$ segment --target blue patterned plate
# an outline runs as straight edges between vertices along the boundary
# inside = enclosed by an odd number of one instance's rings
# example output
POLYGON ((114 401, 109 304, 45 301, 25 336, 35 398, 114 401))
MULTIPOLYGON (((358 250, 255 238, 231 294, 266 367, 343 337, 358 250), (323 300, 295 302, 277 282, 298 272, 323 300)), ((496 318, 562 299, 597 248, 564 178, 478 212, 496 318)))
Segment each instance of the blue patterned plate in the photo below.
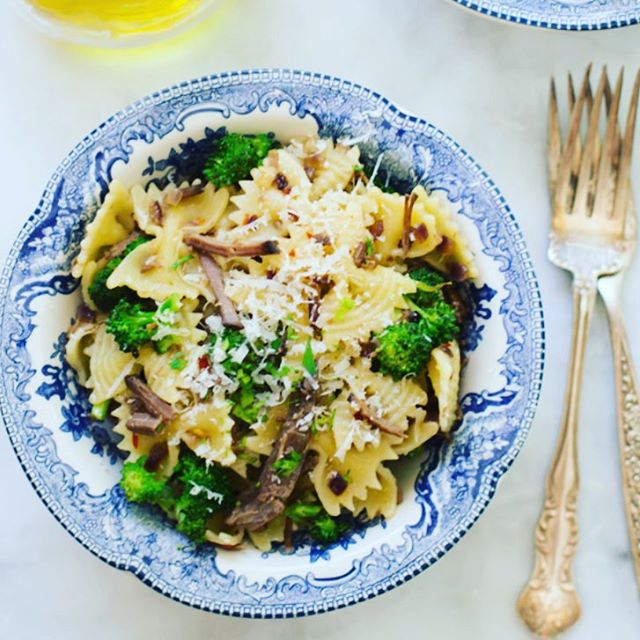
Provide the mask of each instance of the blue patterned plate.
POLYGON ((463 6, 492 17, 520 24, 563 30, 590 30, 614 28, 638 24, 640 20, 640 0, 452 0, 463 6))
POLYGON ((530 428, 541 382, 544 338, 541 304, 535 277, 518 224, 491 180, 459 145, 427 121, 408 115, 374 91, 332 77, 289 70, 260 70, 217 75, 179 84, 134 103, 99 126, 74 148, 51 178, 35 214, 29 218, 12 249, 0 283, 2 351, 0 405, 12 444, 30 482, 53 515, 81 544, 109 564, 130 571, 153 588, 181 602, 210 611, 250 617, 288 617, 323 612, 370 598, 411 578, 440 558, 465 534, 486 507, 502 474, 510 467, 530 428), (129 184, 165 176, 188 177, 223 126, 246 132, 273 130, 281 138, 317 131, 323 136, 358 139, 365 158, 372 163, 382 153, 382 169, 400 186, 418 182, 445 193, 462 213, 462 225, 477 256, 481 279, 474 287, 475 315, 467 330, 469 347, 462 388, 463 423, 452 442, 434 443, 400 470, 404 499, 393 519, 358 528, 328 549, 300 543, 290 550, 278 549, 266 554, 248 548, 238 551, 193 546, 153 511, 126 503, 117 484, 121 462, 109 425, 90 421, 87 397, 64 360, 65 330, 79 300, 78 283, 68 274, 86 225, 112 177, 129 184))

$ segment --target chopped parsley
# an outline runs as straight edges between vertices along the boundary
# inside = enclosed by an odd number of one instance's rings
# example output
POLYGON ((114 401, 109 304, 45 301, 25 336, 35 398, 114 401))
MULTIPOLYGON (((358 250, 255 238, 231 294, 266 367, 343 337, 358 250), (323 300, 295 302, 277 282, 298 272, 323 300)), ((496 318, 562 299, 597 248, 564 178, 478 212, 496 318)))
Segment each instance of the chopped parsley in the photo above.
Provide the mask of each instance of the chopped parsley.
POLYGON ((324 413, 317 417, 312 423, 310 429, 311 429, 311 433, 314 437, 319 431, 332 431, 334 423, 336 414, 336 409, 332 409, 331 413, 324 413))
POLYGON ((194 259, 195 255, 189 254, 180 258, 173 263, 170 267, 171 268, 169 269, 176 270, 181 266, 189 261, 194 259))
POLYGON ((317 364, 315 360, 311 345, 311 340, 308 338, 303 356, 302 363, 303 366, 310 376, 315 376, 317 373, 317 364))
POLYGON ((374 244, 373 240, 370 236, 366 239, 365 243, 366 251, 366 255, 369 257, 374 255, 374 244))
POLYGON ((287 507, 285 511, 286 514, 294 523, 299 524, 305 519, 314 518, 318 516, 322 513, 323 509, 321 505, 317 503, 296 502, 287 507))
POLYGON ((184 369, 187 363, 184 358, 182 353, 179 353, 169 364, 170 368, 177 371, 184 369))
POLYGON ((293 450, 272 464, 272 468, 278 476, 285 477, 290 477, 295 472, 302 462, 303 455, 294 450, 293 450))
POLYGON ((339 303, 338 308, 333 319, 338 322, 344 319, 348 312, 355 308, 355 301, 351 298, 343 298, 339 303))

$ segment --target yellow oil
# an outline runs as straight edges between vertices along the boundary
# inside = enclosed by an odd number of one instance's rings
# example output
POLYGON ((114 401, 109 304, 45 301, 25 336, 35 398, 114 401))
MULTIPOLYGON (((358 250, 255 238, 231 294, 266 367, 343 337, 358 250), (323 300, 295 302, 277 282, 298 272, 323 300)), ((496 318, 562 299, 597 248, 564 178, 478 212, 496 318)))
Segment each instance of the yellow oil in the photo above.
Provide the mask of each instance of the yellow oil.
POLYGON ((108 32, 112 37, 125 36, 163 31, 186 19, 198 9, 206 0, 29 0, 32 5, 49 16, 87 30, 108 32))

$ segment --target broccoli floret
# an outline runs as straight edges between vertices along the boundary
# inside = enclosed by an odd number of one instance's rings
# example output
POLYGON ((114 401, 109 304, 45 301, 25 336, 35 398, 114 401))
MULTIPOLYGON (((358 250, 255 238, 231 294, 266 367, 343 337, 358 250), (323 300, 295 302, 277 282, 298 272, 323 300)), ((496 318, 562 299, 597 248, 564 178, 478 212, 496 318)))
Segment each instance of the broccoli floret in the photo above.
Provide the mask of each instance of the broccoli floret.
POLYGON ((349 527, 348 524, 340 520, 329 515, 319 503, 306 502, 300 501, 292 504, 287 507, 285 512, 288 517, 302 529, 306 531, 314 540, 322 544, 327 545, 337 541, 349 527))
POLYGON ((131 302, 126 299, 121 299, 111 311, 106 322, 106 331, 113 335, 120 349, 125 352, 137 353, 140 347, 153 340, 155 348, 158 353, 166 353, 170 347, 178 342, 178 338, 174 335, 169 333, 158 340, 156 336, 160 326, 171 327, 174 322, 173 316, 180 308, 180 300, 178 295, 173 295, 168 298, 155 310, 149 309, 145 301, 131 302))
POLYGON ((419 320, 415 322, 403 321, 389 326, 376 336, 379 345, 375 357, 382 373, 391 376, 395 380, 399 380, 406 376, 415 375, 423 370, 428 362, 432 349, 455 338, 459 332, 459 328, 456 318, 454 309, 444 301, 439 300, 425 309, 412 304, 412 308, 419 316, 419 320))
POLYGON ((213 514, 233 503, 233 492, 226 471, 220 466, 214 463, 208 465, 204 460, 187 451, 182 452, 172 480, 176 480, 182 485, 182 491, 175 504, 175 516, 177 520, 177 529, 197 542, 204 542, 207 523, 213 514))
POLYGON ((155 474, 146 470, 144 466, 148 456, 143 456, 134 462, 125 462, 122 469, 122 476, 120 481, 120 485, 124 491, 127 500, 138 503, 143 502, 155 503, 165 491, 166 483, 165 479, 158 479, 155 474))
POLYGON ((136 299, 136 293, 126 287, 119 287, 112 289, 108 288, 106 283, 113 272, 120 264, 124 258, 140 245, 150 240, 148 236, 140 236, 127 245, 122 254, 108 261, 104 267, 97 271, 88 289, 88 293, 91 299, 98 308, 104 312, 110 312, 122 298, 132 301, 136 299))
POLYGON ((136 353, 143 344, 152 340, 158 326, 156 319, 156 311, 146 309, 139 303, 132 303, 125 299, 121 299, 111 311, 106 322, 106 331, 113 335, 120 349, 125 352, 136 353))
POLYGON ((427 363, 433 346, 430 340, 426 339, 418 323, 403 321, 386 327, 382 332, 376 335, 378 346, 375 357, 380 369, 381 373, 391 376, 395 380, 400 380, 406 376, 418 374, 427 363))
POLYGON ((442 287, 446 282, 445 278, 438 272, 427 267, 421 267, 407 273, 415 281, 418 289, 415 293, 408 296, 410 300, 420 307, 425 308, 430 306, 438 301, 444 300, 442 291, 442 287))
POLYGON ((259 166, 270 150, 275 144, 275 140, 272 134, 243 135, 236 133, 227 133, 219 142, 215 151, 207 160, 203 172, 206 178, 218 188, 233 185, 242 180, 250 177, 250 171, 255 167, 259 166))
POLYGON ((317 541, 326 545, 336 542, 349 527, 347 524, 336 519, 327 514, 323 514, 315 519, 309 531, 312 537, 317 541))

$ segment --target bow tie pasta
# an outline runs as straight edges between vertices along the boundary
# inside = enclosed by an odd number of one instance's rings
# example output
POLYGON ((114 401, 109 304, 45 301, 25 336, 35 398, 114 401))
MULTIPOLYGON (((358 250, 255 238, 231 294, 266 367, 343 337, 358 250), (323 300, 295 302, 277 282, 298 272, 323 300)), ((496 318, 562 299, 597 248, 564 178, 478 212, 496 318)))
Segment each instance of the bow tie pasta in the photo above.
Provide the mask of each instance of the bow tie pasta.
POLYGON ((449 201, 418 186, 406 195, 381 189, 360 164, 359 148, 312 137, 280 144, 269 134, 247 135, 226 133, 191 184, 127 188, 115 180, 92 222, 88 224, 72 274, 82 279, 83 304, 69 331, 66 357, 90 395, 93 420, 113 419, 122 450, 128 453, 120 485, 128 501, 151 504, 165 512, 180 531, 196 541, 235 547, 247 542, 267 551, 275 543, 290 545, 294 536, 320 546, 340 542, 357 522, 394 516, 400 493, 394 469, 438 433, 452 433, 459 418, 460 338, 469 296, 463 295, 467 280, 478 276, 473 256, 449 201))

